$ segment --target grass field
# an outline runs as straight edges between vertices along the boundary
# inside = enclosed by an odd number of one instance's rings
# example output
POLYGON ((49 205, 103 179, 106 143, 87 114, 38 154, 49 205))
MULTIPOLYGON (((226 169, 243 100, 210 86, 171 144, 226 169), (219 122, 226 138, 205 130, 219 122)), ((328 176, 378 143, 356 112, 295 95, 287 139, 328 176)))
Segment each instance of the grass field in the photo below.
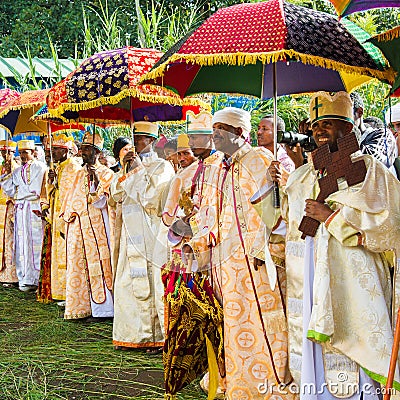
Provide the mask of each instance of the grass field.
MULTIPOLYGON (((26 400, 59 399, 78 400, 89 399, 93 400, 112 399, 163 399, 163 376, 161 355, 148 355, 143 351, 115 351, 112 345, 112 322, 92 323, 65 321, 62 317, 62 310, 55 304, 39 304, 32 293, 23 293, 15 288, 4 288, 0 285, 0 400, 26 400)), ((181 391, 178 397, 183 400, 206 399, 196 382, 181 391)))

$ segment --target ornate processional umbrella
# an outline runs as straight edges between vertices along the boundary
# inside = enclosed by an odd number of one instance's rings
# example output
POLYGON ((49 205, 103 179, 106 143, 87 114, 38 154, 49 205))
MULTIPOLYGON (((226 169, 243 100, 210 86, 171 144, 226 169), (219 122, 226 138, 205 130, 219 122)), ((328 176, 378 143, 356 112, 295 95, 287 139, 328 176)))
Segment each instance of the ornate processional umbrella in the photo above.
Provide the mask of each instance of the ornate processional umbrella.
POLYGON ((273 70, 276 69, 277 95, 314 92, 319 90, 334 91, 344 90, 350 91, 355 87, 373 77, 383 80, 390 80, 394 78, 394 72, 386 69, 385 61, 378 52, 370 53, 372 46, 367 50, 353 35, 349 29, 331 15, 278 0, 271 0, 266 2, 247 4, 241 4, 221 9, 210 17, 198 28, 174 45, 143 78, 141 82, 154 83, 173 90, 183 98, 195 94, 205 92, 248 94, 265 99, 273 97, 273 70))
MULTIPOLYGON (((391 82, 394 78, 394 71, 386 68, 384 61, 369 53, 349 31, 346 27, 331 15, 278 0, 270 0, 265 2, 248 4, 240 4, 218 10, 195 30, 176 43, 142 79, 143 83, 154 83, 173 90, 182 97, 204 92, 231 93, 249 94, 263 99, 274 98, 274 116, 276 121, 278 95, 313 92, 318 90, 335 91, 345 90, 350 91, 373 77, 391 82)), ((275 152, 276 157, 277 124, 274 124, 275 152)))
POLYGON ((161 52, 151 49, 141 49, 127 46, 123 48, 100 52, 83 61, 79 67, 51 89, 48 96, 47 104, 50 115, 68 120, 74 120, 82 122, 107 123, 129 123, 142 120, 153 121, 185 120, 185 112, 188 108, 198 113, 201 105, 207 109, 206 104, 197 99, 188 99, 184 101, 174 93, 166 89, 151 85, 138 85, 139 78, 150 69, 162 56, 161 52), (145 95, 146 100, 142 100, 145 95))
POLYGON ((207 278, 183 273, 179 275, 175 283, 175 290, 171 292, 166 291, 166 300, 169 307, 169 314, 163 353, 165 392, 165 399, 171 400, 176 398, 177 393, 195 379, 203 374, 209 369, 210 375, 217 375, 219 370, 220 374, 224 377, 223 364, 223 313, 222 308, 215 297, 207 278))
POLYGON ((4 89, 0 89, 0 111, 10 102, 14 99, 20 96, 20 93, 16 91, 9 88, 2 88, 4 89))
MULTIPOLYGON (((8 103, 9 103, 15 99, 20 96, 20 93, 16 91, 9 88, 2 88, 4 89, 0 89, 0 113, 3 113, 3 110, 5 110, 8 103)), ((7 140, 11 133, 9 129, 6 126, 2 125, 1 126, 5 131, 7 140)))
POLYGON ((43 90, 37 90, 27 91, 16 96, 13 100, 9 102, 4 106, 0 108, 0 125, 5 127, 14 135, 27 132, 47 133, 47 124, 43 121, 32 121, 31 118, 45 103, 49 89, 45 89, 43 90))

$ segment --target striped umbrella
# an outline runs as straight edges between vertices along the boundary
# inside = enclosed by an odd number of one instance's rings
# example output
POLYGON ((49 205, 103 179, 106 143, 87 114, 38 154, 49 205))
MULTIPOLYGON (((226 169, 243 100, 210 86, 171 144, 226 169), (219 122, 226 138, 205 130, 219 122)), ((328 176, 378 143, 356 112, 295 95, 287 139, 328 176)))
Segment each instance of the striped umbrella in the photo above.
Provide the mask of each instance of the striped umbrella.
POLYGON ((400 97, 400 33, 400 26, 396 27, 373 37, 367 40, 378 47, 382 52, 386 58, 393 69, 398 73, 392 85, 391 95, 395 97, 400 97))
POLYGON ((377 8, 381 8, 400 7, 400 0, 382 0, 378 1, 374 0, 375 1, 369 0, 329 0, 334 6, 340 18, 349 15, 353 13, 367 10, 377 8))

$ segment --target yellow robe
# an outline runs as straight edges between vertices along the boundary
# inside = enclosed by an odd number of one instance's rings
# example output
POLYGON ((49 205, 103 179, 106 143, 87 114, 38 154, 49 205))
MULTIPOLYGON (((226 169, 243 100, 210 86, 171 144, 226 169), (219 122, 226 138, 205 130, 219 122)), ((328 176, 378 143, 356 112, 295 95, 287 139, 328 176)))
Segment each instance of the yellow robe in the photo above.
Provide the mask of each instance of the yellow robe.
MULTIPOLYGON (((15 265, 13 258, 14 232, 14 202, 12 198, 7 196, 0 186, 0 282, 9 283, 17 283, 18 281, 15 265)), ((13 159, 12 164, 12 171, 19 166, 13 159)))
POLYGON ((57 166, 56 170, 57 178, 57 184, 46 184, 47 197, 49 202, 49 220, 52 226, 51 255, 51 292, 53 300, 65 300, 66 280, 66 243, 65 239, 66 231, 66 222, 60 217, 62 204, 67 193, 71 190, 77 174, 82 168, 73 158, 69 158, 57 166))
POLYGON ((87 317, 92 314, 90 299, 90 295, 94 303, 101 304, 106 301, 106 287, 112 291, 112 275, 110 250, 106 233, 106 228, 101 209, 95 207, 93 203, 100 200, 104 195, 108 197, 110 184, 114 174, 110 169, 98 163, 96 164, 97 172, 100 181, 95 193, 89 193, 89 181, 87 171, 84 167, 77 172, 72 188, 66 196, 62 208, 62 215, 67 225, 67 232, 66 236, 67 250, 66 297, 65 319, 74 319, 87 317))
MULTIPOLYGON (((389 362, 393 339, 391 324, 391 287, 388 260, 384 251, 394 250, 398 253, 400 238, 399 210, 400 200, 400 184, 388 170, 371 156, 355 154, 351 157, 355 160, 363 159, 368 167, 364 182, 349 188, 343 179, 339 180, 339 190, 325 200, 335 212, 325 223, 321 224, 314 239, 314 274, 311 318, 307 330, 307 337, 322 344, 326 381, 334 387, 336 396, 344 396, 348 388, 342 393, 337 388, 341 387, 340 377, 346 376, 346 384, 358 383, 359 366, 374 380, 384 384, 389 368, 389 362)), ((286 252, 288 315, 290 347, 290 370, 297 384, 301 381, 303 323, 303 295, 306 246, 298 227, 304 213, 305 199, 316 198, 319 191, 316 172, 311 163, 301 167, 292 173, 282 194, 282 215, 288 226, 286 241, 286 252)), ((271 227, 274 223, 271 197, 266 197, 259 209, 264 221, 271 227)), ((399 375, 397 369, 395 378, 398 382, 399 375)), ((396 296, 396 309, 399 303, 396 296)))
POLYGON ((253 256, 263 259, 266 249, 265 244, 266 232, 265 227, 249 200, 251 196, 266 180, 267 168, 272 160, 271 153, 261 148, 252 148, 249 144, 245 144, 232 155, 232 163, 229 169, 220 168, 219 173, 215 173, 212 182, 208 181, 210 197, 205 197, 196 219, 197 233, 189 243, 193 249, 200 269, 211 268, 211 277, 215 293, 223 304, 224 320, 224 341, 226 380, 226 395, 228 399, 265 399, 277 394, 282 397, 293 398, 292 394, 278 394, 278 383, 289 383, 291 379, 287 364, 287 327, 282 299, 278 286, 271 291, 265 267, 255 270, 253 264, 253 256), (272 383, 276 386, 266 393, 263 389, 272 383))

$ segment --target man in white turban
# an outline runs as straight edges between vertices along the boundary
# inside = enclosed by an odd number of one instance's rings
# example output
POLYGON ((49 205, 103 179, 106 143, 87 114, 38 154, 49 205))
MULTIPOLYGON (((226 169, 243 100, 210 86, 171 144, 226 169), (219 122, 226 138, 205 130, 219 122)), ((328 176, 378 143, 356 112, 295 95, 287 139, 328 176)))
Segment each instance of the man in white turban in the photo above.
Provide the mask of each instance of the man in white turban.
MULTIPOLYGON (((184 255, 183 259, 195 256, 193 265, 197 264, 199 269, 209 269, 214 292, 223 306, 224 322, 224 345, 226 374, 225 385, 226 398, 264 399, 266 394, 260 392, 259 387, 266 381, 271 382, 271 395, 281 382, 286 384, 291 381, 287 366, 287 332, 282 298, 275 265, 268 262, 268 272, 263 260, 271 260, 266 239, 266 227, 251 204, 249 200, 255 189, 265 183, 267 170, 272 160, 271 153, 263 148, 252 148, 247 139, 251 130, 250 113, 241 109, 229 107, 215 113, 212 119, 213 139, 216 149, 225 154, 219 173, 214 175, 213 182, 207 182, 216 188, 212 196, 205 196, 202 200, 201 206, 196 216, 197 232, 189 242, 183 247, 184 255)), ((294 397, 290 393, 279 397, 294 397)))

